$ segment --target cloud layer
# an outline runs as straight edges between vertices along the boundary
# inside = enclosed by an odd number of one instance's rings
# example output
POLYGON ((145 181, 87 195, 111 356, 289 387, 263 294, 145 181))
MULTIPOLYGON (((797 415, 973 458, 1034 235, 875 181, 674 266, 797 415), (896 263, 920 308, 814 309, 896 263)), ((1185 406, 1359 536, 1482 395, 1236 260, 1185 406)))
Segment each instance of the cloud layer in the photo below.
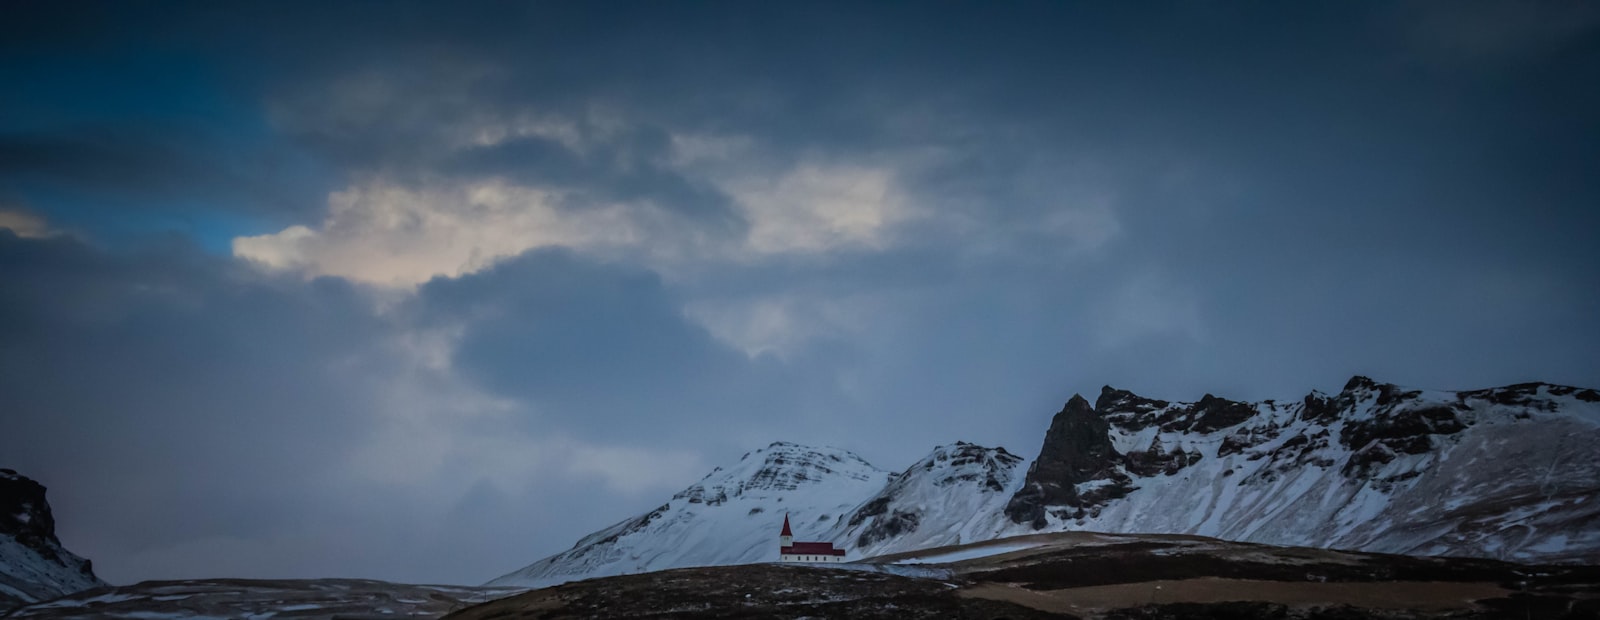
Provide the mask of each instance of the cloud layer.
POLYGON ((1493 3, 1438 7, 980 5, 498 5, 459 10, 402 1, 375 6, 26 4, 0 26, 0 134, 0 460, 49 484, 65 541, 114 582, 180 577, 359 576, 429 582, 475 583, 569 546, 577 536, 652 506, 715 466, 776 439, 843 446, 893 470, 937 444, 966 439, 1029 454, 1060 402, 1108 383, 1165 398, 1280 398, 1335 387, 1356 372, 1418 387, 1469 388, 1536 380, 1600 387, 1599 174, 1600 46, 1592 10, 1493 3))

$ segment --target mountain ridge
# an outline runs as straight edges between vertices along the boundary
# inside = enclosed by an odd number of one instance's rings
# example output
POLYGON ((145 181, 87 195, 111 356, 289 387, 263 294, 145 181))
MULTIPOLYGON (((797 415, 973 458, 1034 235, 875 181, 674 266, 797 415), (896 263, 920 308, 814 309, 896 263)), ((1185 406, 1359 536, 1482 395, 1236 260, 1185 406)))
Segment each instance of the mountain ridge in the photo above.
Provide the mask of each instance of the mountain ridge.
MULTIPOLYGON (((1600 392, 1539 382, 1456 392, 1411 389, 1356 375, 1335 395, 1314 390, 1295 400, 1236 401, 1207 394, 1195 402, 1167 401, 1104 385, 1094 404, 1076 394, 1052 417, 1037 457, 1028 460, 1004 450, 960 442, 940 446, 905 470, 855 478, 831 494, 832 510, 806 511, 801 538, 819 536, 847 546, 853 558, 1037 532, 1072 531, 1192 534, 1238 541, 1424 555, 1452 555, 1549 562, 1600 561, 1600 533, 1583 526, 1600 520, 1600 471, 1577 464, 1600 462, 1600 392), (1491 471, 1478 463, 1485 458, 1508 463, 1491 471), (882 477, 878 489, 862 484, 882 477)), ((585 537, 573 548, 490 582, 494 585, 543 586, 571 579, 674 567, 776 560, 775 527, 760 518, 763 512, 785 510, 783 491, 744 500, 745 519, 717 522, 738 553, 701 548, 688 565, 659 560, 668 539, 653 541, 644 533, 658 519, 692 522, 705 511, 690 501, 723 498, 695 491, 697 483, 660 508, 585 537), (591 556, 596 543, 615 545, 624 532, 630 548, 597 565, 570 562, 563 555, 591 556)), ((803 481, 813 495, 839 477, 806 468, 819 475, 803 481)), ((815 449, 779 442, 788 451, 832 451, 839 459, 866 461, 839 449, 815 449)))
POLYGON ((767 523, 791 515, 797 540, 814 540, 872 493, 882 489, 894 476, 846 450, 803 446, 786 442, 776 442, 746 454, 736 464, 717 468, 652 511, 619 522, 583 538, 571 548, 489 582, 496 586, 543 586, 578 579, 675 567, 777 561, 776 524, 767 523))
MULTIPOLYGON (((1312 392, 1299 402, 1236 402, 1210 396, 1189 404, 1128 397, 1113 388, 1101 392, 1106 404, 1097 412, 1108 420, 1117 454, 1092 484, 1115 487, 1134 475, 1126 501, 1038 506, 1049 516, 1043 530, 1088 529, 1190 533, 1235 540, 1414 554, 1471 555, 1523 561, 1575 561, 1592 559, 1600 549, 1600 538, 1580 526, 1600 517, 1592 505, 1600 485, 1600 474, 1591 467, 1571 467, 1554 480, 1534 463, 1594 463, 1600 454, 1592 445, 1600 436, 1600 395, 1593 390, 1537 382, 1458 392, 1417 390, 1355 376, 1335 396, 1312 392), (1160 476, 1134 470, 1140 445, 1149 459, 1157 446, 1185 456, 1170 460, 1160 476), (1212 482, 1210 489, 1187 488, 1188 498, 1167 488, 1178 477, 1212 482), (1485 455, 1506 463, 1491 473, 1475 465, 1485 455), (1540 534, 1540 528, 1571 531, 1574 536, 1540 534), (1233 475, 1237 483, 1215 484, 1233 475), (1436 518, 1422 518, 1439 506, 1436 518)), ((1051 459, 1052 443, 1045 442, 1039 459, 1051 459)))

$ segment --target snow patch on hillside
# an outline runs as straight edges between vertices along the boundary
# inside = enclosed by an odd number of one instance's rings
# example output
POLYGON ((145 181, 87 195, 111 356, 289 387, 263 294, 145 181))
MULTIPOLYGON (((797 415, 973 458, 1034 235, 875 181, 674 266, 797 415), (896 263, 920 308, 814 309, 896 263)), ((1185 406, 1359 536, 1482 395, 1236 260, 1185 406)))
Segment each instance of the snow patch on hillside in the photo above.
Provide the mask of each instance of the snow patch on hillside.
POLYGON ((846 450, 809 447, 780 442, 745 455, 739 462, 727 468, 719 468, 651 512, 614 525, 582 539, 573 548, 491 581, 490 586, 544 587, 573 580, 691 566, 705 566, 778 561, 777 535, 786 514, 790 518, 796 540, 825 540, 825 532, 846 518, 846 513, 888 483, 891 475, 846 450))

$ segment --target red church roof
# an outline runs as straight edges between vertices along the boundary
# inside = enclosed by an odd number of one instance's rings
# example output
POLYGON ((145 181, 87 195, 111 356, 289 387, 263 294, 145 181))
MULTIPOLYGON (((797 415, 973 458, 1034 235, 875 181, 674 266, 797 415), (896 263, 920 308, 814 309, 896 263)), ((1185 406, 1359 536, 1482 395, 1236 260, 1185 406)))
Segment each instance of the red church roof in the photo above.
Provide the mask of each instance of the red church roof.
MULTIPOLYGON (((792 542, 790 546, 780 546, 780 553, 784 555, 819 555, 842 556, 846 555, 845 549, 835 549, 831 542, 792 542)), ((792 539, 792 532, 787 514, 786 513, 781 535, 792 539)))
POLYGON ((834 548, 831 542, 796 542, 788 547, 780 547, 780 554, 815 555, 825 555, 842 556, 846 555, 845 550, 834 548))

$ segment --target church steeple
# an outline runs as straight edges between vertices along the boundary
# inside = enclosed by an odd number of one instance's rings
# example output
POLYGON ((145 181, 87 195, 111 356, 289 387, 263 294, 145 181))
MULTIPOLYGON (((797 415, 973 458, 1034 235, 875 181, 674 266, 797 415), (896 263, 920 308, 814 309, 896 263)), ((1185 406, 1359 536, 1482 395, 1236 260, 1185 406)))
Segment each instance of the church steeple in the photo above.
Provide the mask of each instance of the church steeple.
POLYGON ((786 548, 792 546, 793 541, 793 537, 788 516, 786 512, 780 536, 780 547, 786 548))

